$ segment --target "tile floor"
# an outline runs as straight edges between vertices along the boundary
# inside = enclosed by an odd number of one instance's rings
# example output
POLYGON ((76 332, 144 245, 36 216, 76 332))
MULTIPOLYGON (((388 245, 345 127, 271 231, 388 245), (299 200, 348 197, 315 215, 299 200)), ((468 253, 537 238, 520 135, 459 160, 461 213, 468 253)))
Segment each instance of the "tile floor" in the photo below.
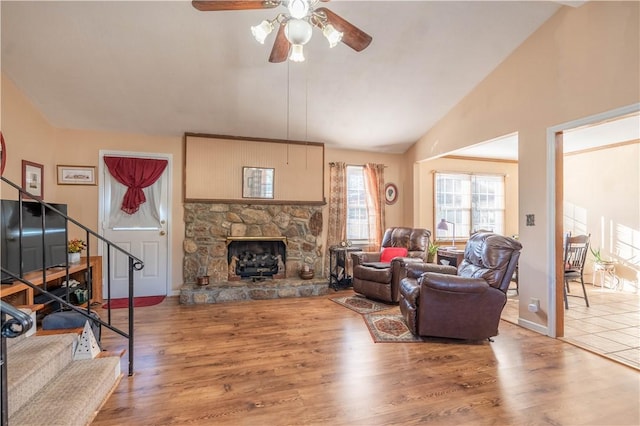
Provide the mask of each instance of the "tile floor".
MULTIPOLYGON (((583 298, 569 297, 569 309, 565 311, 565 335, 564 340, 575 345, 610 358, 640 370, 640 294, 636 293, 605 289, 585 283, 590 305, 587 309, 583 298)), ((517 296, 514 291, 509 291, 509 299, 502 316, 507 321, 517 323, 518 313, 518 303, 517 296)), ((570 282, 571 294, 583 295, 579 282, 570 282)))

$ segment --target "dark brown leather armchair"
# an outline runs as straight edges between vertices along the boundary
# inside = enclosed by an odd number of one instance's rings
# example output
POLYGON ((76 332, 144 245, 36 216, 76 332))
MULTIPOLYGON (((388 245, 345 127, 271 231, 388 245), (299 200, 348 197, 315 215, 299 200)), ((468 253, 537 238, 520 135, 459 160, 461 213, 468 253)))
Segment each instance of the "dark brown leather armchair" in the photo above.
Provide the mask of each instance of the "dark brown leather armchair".
POLYGON ((458 267, 429 264, 407 264, 407 275, 400 283, 400 310, 409 328, 415 335, 476 340, 497 336, 501 312, 506 302, 506 292, 517 265, 522 246, 517 240, 492 233, 478 233, 471 236, 466 246, 463 260, 458 267))
POLYGON ((367 297, 393 303, 398 302, 399 298, 399 282, 406 275, 405 264, 409 262, 425 262, 431 234, 429 230, 419 228, 393 227, 386 230, 382 241, 382 250, 391 247, 407 248, 407 256, 395 257, 389 261, 381 262, 381 252, 362 252, 352 253, 353 267, 353 290, 367 297))

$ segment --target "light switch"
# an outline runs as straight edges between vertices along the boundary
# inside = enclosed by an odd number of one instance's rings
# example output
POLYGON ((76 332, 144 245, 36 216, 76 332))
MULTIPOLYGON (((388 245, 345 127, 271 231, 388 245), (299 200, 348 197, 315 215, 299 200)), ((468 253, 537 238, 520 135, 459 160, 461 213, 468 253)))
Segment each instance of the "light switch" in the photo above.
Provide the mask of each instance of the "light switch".
POLYGON ((526 226, 535 226, 535 215, 533 214, 526 214, 526 226))

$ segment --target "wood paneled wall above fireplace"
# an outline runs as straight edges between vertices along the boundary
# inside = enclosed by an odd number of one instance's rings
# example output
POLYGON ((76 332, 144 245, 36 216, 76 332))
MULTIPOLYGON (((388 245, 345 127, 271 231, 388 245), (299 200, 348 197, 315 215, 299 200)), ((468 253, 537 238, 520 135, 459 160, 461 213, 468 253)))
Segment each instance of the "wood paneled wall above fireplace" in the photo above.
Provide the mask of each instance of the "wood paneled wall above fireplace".
POLYGON ((324 195, 324 144, 320 143, 246 138, 186 133, 185 137, 184 194, 185 202, 202 202, 272 204, 325 204, 324 195), (253 199, 243 198, 243 167, 269 168, 274 170, 273 199, 253 199))

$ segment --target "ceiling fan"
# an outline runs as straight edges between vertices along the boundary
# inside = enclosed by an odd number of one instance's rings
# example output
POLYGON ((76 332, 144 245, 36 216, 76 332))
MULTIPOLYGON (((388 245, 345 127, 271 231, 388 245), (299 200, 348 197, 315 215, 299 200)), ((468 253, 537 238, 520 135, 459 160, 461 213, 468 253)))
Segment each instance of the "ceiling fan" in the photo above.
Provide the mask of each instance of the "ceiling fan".
POLYGON ((311 38, 313 26, 319 28, 327 39, 331 48, 341 42, 359 52, 365 49, 372 42, 372 37, 335 13, 324 7, 316 7, 322 2, 326 2, 330 0, 219 0, 201 1, 195 0, 191 3, 197 10, 206 11, 272 9, 282 5, 287 8, 288 13, 279 13, 272 21, 265 20, 250 29, 258 42, 263 43, 268 35, 273 31, 275 24, 278 28, 276 38, 268 62, 276 63, 285 61, 287 57, 291 60, 297 62, 304 61, 303 47, 311 38))

